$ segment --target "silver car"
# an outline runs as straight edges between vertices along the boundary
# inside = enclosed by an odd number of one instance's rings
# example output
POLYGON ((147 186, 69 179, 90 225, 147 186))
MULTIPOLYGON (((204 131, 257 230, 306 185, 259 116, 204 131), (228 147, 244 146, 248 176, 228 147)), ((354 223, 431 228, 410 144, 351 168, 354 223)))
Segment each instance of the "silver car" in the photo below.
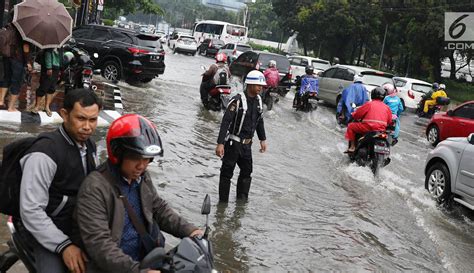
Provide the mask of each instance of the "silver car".
POLYGON ((370 97, 370 92, 376 87, 381 86, 386 83, 394 84, 392 79, 394 75, 380 71, 379 71, 365 67, 346 65, 335 65, 323 72, 319 78, 319 89, 318 98, 319 98, 332 105, 337 105, 341 97, 342 91, 347 87, 353 83, 355 74, 362 78, 362 81, 369 93, 369 99, 370 97))
POLYGON ((451 200, 452 196, 454 201, 474 210, 474 132, 467 137, 460 137, 450 138, 438 144, 438 146, 428 154, 425 165, 425 187, 433 198, 439 202, 445 202, 451 200))

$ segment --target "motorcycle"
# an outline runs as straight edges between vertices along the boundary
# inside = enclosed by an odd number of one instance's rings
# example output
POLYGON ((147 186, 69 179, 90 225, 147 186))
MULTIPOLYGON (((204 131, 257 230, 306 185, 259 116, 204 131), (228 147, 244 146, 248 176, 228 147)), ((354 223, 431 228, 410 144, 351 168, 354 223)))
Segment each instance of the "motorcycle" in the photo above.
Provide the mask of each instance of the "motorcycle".
POLYGON ((167 252, 161 247, 157 247, 144 257, 140 265, 140 269, 147 269, 158 270, 164 273, 181 272, 218 273, 214 268, 213 253, 213 249, 211 243, 208 239, 209 229, 208 220, 211 204, 209 195, 206 194, 201 210, 201 214, 206 215, 206 223, 204 235, 200 238, 191 238, 189 237, 182 239, 179 245, 167 252))
POLYGON ((88 53, 84 50, 77 47, 73 44, 68 44, 64 46, 64 50, 72 53, 74 57, 67 62, 65 61, 63 70, 61 71, 61 75, 60 80, 64 82, 65 94, 70 90, 78 88, 93 89, 94 91, 94 86, 91 85, 94 63, 91 59, 88 53))
MULTIPOLYGON (((205 109, 216 111, 225 110, 231 98, 231 86, 227 84, 223 85, 217 85, 212 87, 207 93, 208 98, 207 101, 208 101, 207 105, 203 105, 207 108, 205 109)), ((201 91, 200 89, 201 94, 203 93, 203 89, 205 89, 207 84, 204 82, 202 82, 200 87, 201 91)), ((202 66, 200 67, 205 71, 207 70, 206 67, 202 66)))
POLYGON ((417 106, 416 113, 419 117, 423 118, 427 118, 429 119, 436 113, 441 111, 442 106, 449 105, 450 101, 450 97, 437 97, 436 100, 436 105, 430 106, 427 113, 424 113, 423 108, 424 110, 425 101, 431 99, 431 95, 427 94, 428 95, 423 95, 421 100, 420 101, 417 106))
POLYGON ((355 161, 358 165, 362 166, 366 166, 368 165, 371 169, 375 176, 378 176, 379 170, 383 167, 387 166, 391 162, 390 155, 390 136, 391 130, 385 131, 373 131, 369 132, 363 136, 356 136, 356 148, 354 152, 348 154, 351 161, 355 161))
POLYGON ((317 101, 319 101, 318 94, 318 79, 314 78, 302 78, 298 76, 296 80, 296 88, 297 92, 295 93, 295 97, 293 102, 293 106, 297 111, 301 111, 308 112, 317 109, 317 101), (298 94, 301 94, 299 98, 298 101, 298 94))
MULTIPOLYGON (((201 214, 206 215, 206 222, 204 235, 200 238, 184 238, 178 245, 167 252, 161 247, 156 248, 146 255, 140 264, 140 268, 145 269, 152 269, 159 270, 164 273, 181 272, 197 272, 201 273, 210 272, 218 272, 214 270, 213 251, 212 245, 208 238, 210 228, 209 227, 208 217, 210 213, 211 202, 208 194, 206 194, 201 210, 201 214)), ((32 237, 19 220, 16 220, 9 217, 7 224, 11 237, 7 244, 9 249, 0 256, 0 272, 6 272, 20 259, 28 271, 32 273, 36 272, 35 261, 33 254, 32 237)))

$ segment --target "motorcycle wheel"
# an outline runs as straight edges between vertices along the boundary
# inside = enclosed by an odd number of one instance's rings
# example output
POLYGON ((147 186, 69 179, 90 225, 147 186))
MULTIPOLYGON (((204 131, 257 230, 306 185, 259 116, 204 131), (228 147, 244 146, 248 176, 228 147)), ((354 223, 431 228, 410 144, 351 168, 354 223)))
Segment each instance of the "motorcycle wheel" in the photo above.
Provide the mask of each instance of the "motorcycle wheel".
POLYGON ((266 105, 267 105, 267 109, 268 111, 272 110, 273 104, 273 98, 269 95, 271 94, 267 94, 266 105))
POLYGON ((384 164, 384 156, 379 154, 375 154, 375 157, 373 158, 371 168, 374 175, 374 176, 378 176, 380 171, 380 170, 384 164))

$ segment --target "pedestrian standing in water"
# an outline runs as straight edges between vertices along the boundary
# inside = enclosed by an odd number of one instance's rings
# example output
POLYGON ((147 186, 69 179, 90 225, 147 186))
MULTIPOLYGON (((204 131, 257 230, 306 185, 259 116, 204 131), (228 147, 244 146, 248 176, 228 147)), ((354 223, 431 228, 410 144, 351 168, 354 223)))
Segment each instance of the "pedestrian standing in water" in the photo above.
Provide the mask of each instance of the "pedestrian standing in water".
POLYGON ((252 139, 256 130, 260 143, 260 153, 265 152, 267 148, 263 117, 262 99, 259 94, 266 85, 265 76, 257 70, 250 71, 245 79, 246 88, 244 94, 239 94, 233 97, 229 103, 225 112, 221 125, 217 142, 216 155, 222 158, 222 165, 220 170, 219 193, 219 202, 228 202, 231 180, 236 164, 240 167, 240 171, 237 183, 237 199, 243 199, 247 201, 251 183, 252 163, 252 150, 251 152, 252 139))

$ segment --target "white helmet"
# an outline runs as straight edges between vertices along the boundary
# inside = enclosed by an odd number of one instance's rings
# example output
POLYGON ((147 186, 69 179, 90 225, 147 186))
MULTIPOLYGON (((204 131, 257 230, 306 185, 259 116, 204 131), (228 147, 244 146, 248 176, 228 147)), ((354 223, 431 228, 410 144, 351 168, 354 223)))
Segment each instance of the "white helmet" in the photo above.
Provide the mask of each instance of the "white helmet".
POLYGON ((446 88, 445 84, 439 84, 439 86, 438 90, 445 90, 446 88))
POLYGON ((362 77, 358 75, 355 75, 354 77, 354 81, 352 82, 356 83, 357 82, 362 83, 362 77))
POLYGON ((265 77, 262 72, 261 72, 257 70, 253 70, 249 72, 246 77, 245 84, 250 84, 266 86, 266 82, 265 77))

